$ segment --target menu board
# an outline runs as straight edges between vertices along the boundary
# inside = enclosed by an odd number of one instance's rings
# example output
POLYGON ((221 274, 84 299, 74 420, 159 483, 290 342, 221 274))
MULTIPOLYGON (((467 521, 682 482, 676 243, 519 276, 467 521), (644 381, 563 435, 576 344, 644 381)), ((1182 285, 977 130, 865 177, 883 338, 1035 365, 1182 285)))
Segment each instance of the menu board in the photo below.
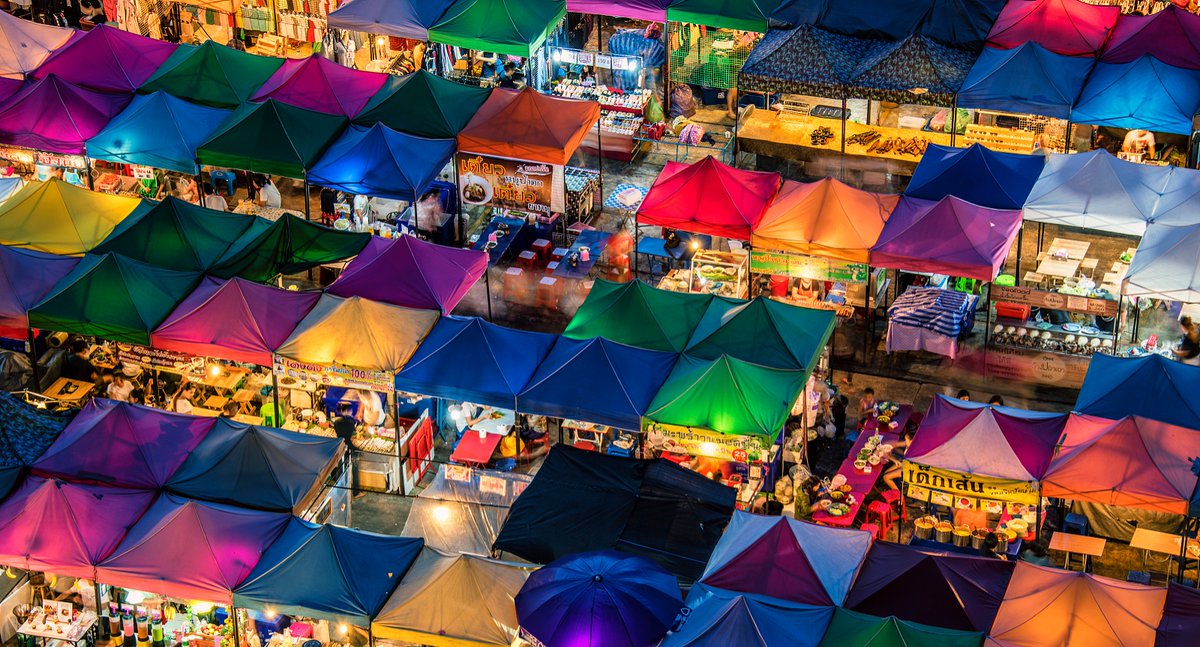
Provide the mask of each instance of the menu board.
POLYGON ((196 374, 204 372, 206 361, 204 357, 198 357, 175 351, 153 348, 121 343, 116 343, 116 356, 117 362, 133 364, 142 367, 177 373, 196 374))
POLYGON ((804 255, 779 252, 768 252, 757 250, 751 250, 751 273, 772 274, 823 281, 830 281, 857 284, 866 284, 869 277, 867 264, 854 263, 804 255))
POLYGON ((674 451, 680 451, 695 456, 704 456, 743 463, 764 459, 770 443, 770 438, 751 435, 730 435, 704 429, 659 423, 649 423, 646 430, 661 433, 669 439, 674 451))
POLYGON ((524 161, 461 152, 458 157, 458 167, 460 198, 464 204, 525 211, 547 216, 565 211, 564 166, 544 163, 524 161))
MULTIPOLYGON (((274 356, 273 372, 281 378, 288 378, 302 382, 311 380, 323 386, 341 387, 387 393, 394 392, 394 376, 388 372, 356 368, 338 365, 325 365, 298 361, 282 357, 274 356)), ((285 384, 281 381, 280 386, 286 388, 285 384)))
POLYGON ((1118 310, 1118 302, 1114 300, 1036 290, 1026 287, 992 285, 990 299, 995 302, 1001 302, 1096 315, 1107 317, 1116 317, 1118 310))

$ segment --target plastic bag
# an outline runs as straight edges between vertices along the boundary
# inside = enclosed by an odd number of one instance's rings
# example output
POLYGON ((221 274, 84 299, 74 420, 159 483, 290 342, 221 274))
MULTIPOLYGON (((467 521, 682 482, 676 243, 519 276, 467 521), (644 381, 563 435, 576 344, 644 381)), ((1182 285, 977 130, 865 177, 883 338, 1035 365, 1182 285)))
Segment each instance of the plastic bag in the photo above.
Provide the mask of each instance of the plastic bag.
POLYGON ((652 96, 647 103, 644 116, 646 122, 652 124, 665 121, 665 116, 661 106, 655 97, 652 96))
POLYGON ((683 83, 677 83, 672 87, 669 116, 672 117, 682 116, 689 117, 695 114, 696 110, 696 102, 690 86, 683 83))

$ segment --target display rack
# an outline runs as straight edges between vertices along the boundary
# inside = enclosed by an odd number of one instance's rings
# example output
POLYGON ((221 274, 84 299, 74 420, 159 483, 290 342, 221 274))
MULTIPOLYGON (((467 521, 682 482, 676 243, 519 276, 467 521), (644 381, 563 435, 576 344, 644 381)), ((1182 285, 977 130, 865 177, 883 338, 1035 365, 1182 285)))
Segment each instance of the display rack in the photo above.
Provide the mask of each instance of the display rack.
POLYGON ((649 90, 640 89, 627 92, 615 91, 603 86, 584 86, 574 80, 564 80, 554 86, 553 93, 558 96, 597 101, 601 106, 599 143, 597 139, 597 132, 593 129, 586 134, 581 145, 586 152, 596 155, 602 145, 604 157, 628 162, 633 158, 636 136, 642 129, 645 108, 651 95, 649 90))
POLYGON ((749 254, 742 252, 726 252, 703 250, 694 255, 688 268, 671 270, 659 283, 659 288, 674 291, 713 295, 731 298, 746 298, 748 293, 749 254))

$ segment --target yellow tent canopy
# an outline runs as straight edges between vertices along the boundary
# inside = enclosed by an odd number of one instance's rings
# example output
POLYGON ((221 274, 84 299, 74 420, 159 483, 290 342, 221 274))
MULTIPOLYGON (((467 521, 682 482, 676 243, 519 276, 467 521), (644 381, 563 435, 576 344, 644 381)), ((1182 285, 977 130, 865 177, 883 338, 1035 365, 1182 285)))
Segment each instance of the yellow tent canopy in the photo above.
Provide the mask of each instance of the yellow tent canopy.
POLYGON ((829 177, 813 183, 786 181, 752 234, 753 248, 791 252, 861 263, 868 262, 868 250, 876 243, 885 222, 899 200, 899 195, 881 194, 856 189, 829 177))
POLYGON ((324 365, 336 365, 376 371, 395 372, 402 368, 439 318, 439 312, 394 306, 357 297, 344 298, 325 294, 277 351, 278 355, 298 361, 324 365))
POLYGON ((106 194, 81 188, 56 178, 52 178, 44 182, 33 182, 25 186, 0 206, 0 244, 37 250, 58 255, 80 255, 98 245, 114 228, 142 203, 141 199, 106 194))

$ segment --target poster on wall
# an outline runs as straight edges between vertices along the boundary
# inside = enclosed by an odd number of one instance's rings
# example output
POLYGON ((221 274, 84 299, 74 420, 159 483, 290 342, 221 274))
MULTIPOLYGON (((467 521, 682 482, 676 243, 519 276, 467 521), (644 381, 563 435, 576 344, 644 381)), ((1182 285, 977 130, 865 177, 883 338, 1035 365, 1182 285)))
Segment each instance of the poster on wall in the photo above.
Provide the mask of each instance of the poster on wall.
POLYGON ((516 160, 461 152, 458 157, 460 198, 465 205, 488 206, 530 212, 544 216, 565 211, 565 195, 561 188, 564 183, 563 166, 516 160))
POLYGON ((327 365, 296 361, 275 355, 273 365, 273 371, 280 379, 280 388, 296 388, 294 384, 302 384, 310 382, 323 387, 341 387, 387 393, 394 391, 394 379, 392 373, 337 365, 327 365))

